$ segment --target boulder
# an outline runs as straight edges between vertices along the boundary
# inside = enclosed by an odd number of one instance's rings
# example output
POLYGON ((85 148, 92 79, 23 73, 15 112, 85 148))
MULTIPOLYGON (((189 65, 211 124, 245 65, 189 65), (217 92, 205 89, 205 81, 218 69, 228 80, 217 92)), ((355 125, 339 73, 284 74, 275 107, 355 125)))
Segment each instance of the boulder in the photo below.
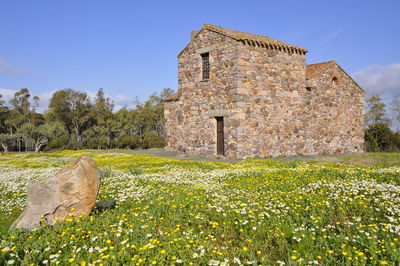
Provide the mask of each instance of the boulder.
POLYGON ((97 195, 98 195, 100 183, 100 176, 98 172, 94 161, 87 156, 83 156, 68 165, 54 176, 44 179, 33 184, 28 187, 27 206, 23 212, 16 221, 12 224, 11 228, 21 228, 31 230, 40 228, 40 223, 45 222, 49 224, 53 224, 57 221, 61 221, 66 218, 73 216, 84 216, 89 214, 95 205, 97 195))

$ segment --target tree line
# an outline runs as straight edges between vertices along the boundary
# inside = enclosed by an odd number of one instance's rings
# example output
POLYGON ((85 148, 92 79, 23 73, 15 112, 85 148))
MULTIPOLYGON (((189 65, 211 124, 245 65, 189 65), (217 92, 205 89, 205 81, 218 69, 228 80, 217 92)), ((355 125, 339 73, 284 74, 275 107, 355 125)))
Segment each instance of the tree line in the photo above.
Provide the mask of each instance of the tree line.
POLYGON ((366 114, 365 119, 366 123, 365 136, 365 150, 375 152, 400 152, 400 96, 395 96, 389 104, 388 106, 383 102, 381 97, 377 93, 366 100, 366 114), (388 113, 387 107, 389 107, 389 111, 388 113))
POLYGON ((163 99, 172 94, 173 90, 167 88, 158 94, 154 93, 143 103, 137 100, 133 103, 133 108, 124 107, 114 112, 114 105, 111 99, 105 95, 103 89, 99 89, 93 100, 85 93, 70 89, 59 90, 53 93, 48 106, 44 113, 38 113, 39 97, 31 95, 27 88, 23 88, 15 93, 7 106, 0 94, 0 142, 1 148, 4 153, 11 151, 45 151, 61 149, 79 149, 140 148, 156 148, 164 146, 163 127, 163 99))
MULTIPOLYGON (((174 92, 170 89, 163 89, 160 94, 154 93, 143 103, 137 100, 133 104, 133 108, 124 107, 114 112, 114 105, 110 98, 105 96, 103 89, 99 89, 93 100, 85 93, 70 89, 59 90, 53 93, 48 106, 44 113, 38 113, 39 97, 31 95, 28 89, 24 88, 16 92, 7 106, 0 94, 0 143, 2 152, 6 153, 10 151, 45 151, 67 149, 77 149, 144 148, 160 148, 164 146, 164 139, 163 100, 174 92)), ((375 94, 366 100, 365 133, 365 151, 400 152, 400 96, 394 97, 390 104, 386 105, 379 95, 375 94), (389 106, 390 116, 386 113, 389 106)))

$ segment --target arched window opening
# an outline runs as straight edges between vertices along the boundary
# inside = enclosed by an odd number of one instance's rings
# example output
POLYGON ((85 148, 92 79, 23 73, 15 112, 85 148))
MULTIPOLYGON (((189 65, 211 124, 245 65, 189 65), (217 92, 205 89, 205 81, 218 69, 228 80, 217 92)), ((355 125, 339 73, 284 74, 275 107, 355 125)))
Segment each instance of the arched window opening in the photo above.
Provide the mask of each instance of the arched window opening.
POLYGON ((333 77, 332 80, 332 85, 336 87, 338 83, 338 78, 337 77, 333 77))

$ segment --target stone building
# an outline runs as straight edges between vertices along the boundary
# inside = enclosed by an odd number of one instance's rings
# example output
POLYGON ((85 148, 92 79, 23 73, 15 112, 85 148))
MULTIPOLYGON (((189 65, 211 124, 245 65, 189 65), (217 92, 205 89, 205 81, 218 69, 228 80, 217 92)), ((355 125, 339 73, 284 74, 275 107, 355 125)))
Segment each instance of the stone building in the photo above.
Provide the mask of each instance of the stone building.
POLYGON ((285 43, 268 37, 236 31, 206 24, 201 30, 192 32, 191 41, 178 55, 178 92, 165 99, 165 119, 166 149, 178 150, 180 154, 208 156, 217 155, 240 158, 255 157, 321 154, 330 153, 359 152, 363 151, 364 137, 364 91, 335 61, 306 65, 306 49, 285 43))

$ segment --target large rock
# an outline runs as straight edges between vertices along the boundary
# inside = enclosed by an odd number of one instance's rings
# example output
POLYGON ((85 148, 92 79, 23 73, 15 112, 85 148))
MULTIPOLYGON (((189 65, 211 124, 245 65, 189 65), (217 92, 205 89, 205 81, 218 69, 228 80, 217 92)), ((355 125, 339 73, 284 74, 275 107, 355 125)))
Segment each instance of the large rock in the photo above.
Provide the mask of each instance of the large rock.
POLYGON ((27 207, 17 220, 12 225, 12 227, 31 230, 40 228, 41 222, 45 221, 49 224, 53 224, 55 221, 59 221, 70 216, 88 215, 94 207, 99 188, 100 182, 99 174, 93 160, 86 156, 82 156, 56 174, 55 176, 47 178, 31 185, 28 188, 27 207))

